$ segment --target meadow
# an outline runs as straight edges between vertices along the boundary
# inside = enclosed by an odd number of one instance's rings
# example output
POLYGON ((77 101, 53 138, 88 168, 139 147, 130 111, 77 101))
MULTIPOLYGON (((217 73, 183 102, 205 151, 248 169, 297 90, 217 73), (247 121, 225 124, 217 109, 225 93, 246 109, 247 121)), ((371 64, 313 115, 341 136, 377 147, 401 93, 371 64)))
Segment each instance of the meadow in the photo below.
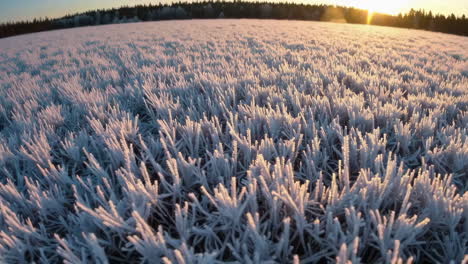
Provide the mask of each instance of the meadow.
POLYGON ((0 261, 4 263, 215 263, 224 262, 247 263, 450 263, 468 262, 468 38, 431 32, 371 26, 314 22, 230 19, 153 22, 89 27, 30 34, 0 40, 0 261))

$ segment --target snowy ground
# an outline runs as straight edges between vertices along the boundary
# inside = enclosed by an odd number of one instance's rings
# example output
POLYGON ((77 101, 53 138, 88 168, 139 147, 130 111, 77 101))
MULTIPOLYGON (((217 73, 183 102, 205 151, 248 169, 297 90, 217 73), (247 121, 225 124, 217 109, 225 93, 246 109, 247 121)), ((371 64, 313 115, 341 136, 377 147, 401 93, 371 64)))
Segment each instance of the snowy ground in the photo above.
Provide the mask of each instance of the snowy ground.
POLYGON ((27 35, 0 40, 0 262, 84 262, 211 263, 217 261, 235 261, 243 263, 350 261, 399 263, 403 261, 457 263, 467 260, 468 222, 468 38, 421 31, 328 23, 248 20, 211 20, 207 21, 173 21, 92 27, 27 35))

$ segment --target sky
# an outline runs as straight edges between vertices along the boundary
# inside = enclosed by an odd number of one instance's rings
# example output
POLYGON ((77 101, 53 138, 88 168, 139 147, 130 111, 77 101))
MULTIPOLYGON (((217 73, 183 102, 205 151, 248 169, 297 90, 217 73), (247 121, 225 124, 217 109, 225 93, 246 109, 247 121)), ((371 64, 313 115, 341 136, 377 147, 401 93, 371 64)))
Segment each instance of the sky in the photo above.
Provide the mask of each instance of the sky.
MULTIPOLYGON (((129 5, 146 4, 151 3, 156 4, 160 2, 165 3, 172 2, 168 0, 157 1, 153 0, 0 0, 0 22, 14 21, 39 17, 45 17, 54 18, 69 14, 85 11, 105 8, 118 7, 125 5, 129 5)), ((291 0, 294 1, 315 4, 319 3, 328 4, 335 4, 347 6, 353 6, 365 9, 373 9, 374 11, 394 14, 407 11, 411 8, 430 10, 434 13, 450 14, 451 13, 458 15, 464 14, 468 16, 468 0, 291 0)), ((274 0, 272 2, 279 1, 274 0)))

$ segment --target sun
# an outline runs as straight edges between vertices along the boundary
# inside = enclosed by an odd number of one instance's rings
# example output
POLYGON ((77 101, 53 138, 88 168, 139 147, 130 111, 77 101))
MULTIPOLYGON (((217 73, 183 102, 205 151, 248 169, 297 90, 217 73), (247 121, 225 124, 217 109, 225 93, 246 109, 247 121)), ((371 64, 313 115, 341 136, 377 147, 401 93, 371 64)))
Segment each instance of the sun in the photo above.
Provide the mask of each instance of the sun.
POLYGON ((370 24, 375 13, 382 13, 386 14, 395 15, 399 13, 404 12, 407 6, 409 1, 405 0, 394 0, 390 1, 374 0, 347 0, 349 5, 359 8, 368 10, 367 24, 370 24))
POLYGON ((383 13, 393 15, 395 15, 405 10, 408 3, 408 1, 406 0, 394 0, 390 1, 374 0, 362 0, 360 1, 352 1, 356 3, 356 7, 368 10, 369 14, 378 13, 383 13))
POLYGON ((408 0, 394 0, 390 1, 376 0, 344 0, 346 4, 352 6, 362 9, 368 10, 368 16, 367 23, 370 24, 374 13, 381 13, 393 15, 403 12, 407 9, 408 0))

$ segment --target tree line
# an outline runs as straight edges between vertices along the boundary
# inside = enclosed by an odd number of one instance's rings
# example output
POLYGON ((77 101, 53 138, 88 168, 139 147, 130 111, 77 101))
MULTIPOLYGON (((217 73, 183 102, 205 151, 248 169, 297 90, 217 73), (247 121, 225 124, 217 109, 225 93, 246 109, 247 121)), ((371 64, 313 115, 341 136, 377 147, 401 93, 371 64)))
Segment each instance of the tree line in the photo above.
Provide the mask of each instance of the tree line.
POLYGON ((465 15, 457 17, 453 14, 447 16, 424 11, 411 9, 408 13, 396 15, 381 14, 377 13, 372 15, 372 19, 368 21, 368 11, 350 7, 326 5, 319 5, 288 3, 248 2, 235 0, 234 2, 217 1, 191 2, 167 4, 128 6, 119 8, 91 11, 79 14, 69 15, 56 19, 43 18, 30 21, 11 22, 0 24, 0 38, 23 34, 57 29, 61 29, 84 26, 134 22, 141 21, 152 21, 176 19, 239 18, 282 19, 340 22, 358 24, 364 24, 369 23, 375 25, 420 29, 468 36, 468 20, 465 15))

